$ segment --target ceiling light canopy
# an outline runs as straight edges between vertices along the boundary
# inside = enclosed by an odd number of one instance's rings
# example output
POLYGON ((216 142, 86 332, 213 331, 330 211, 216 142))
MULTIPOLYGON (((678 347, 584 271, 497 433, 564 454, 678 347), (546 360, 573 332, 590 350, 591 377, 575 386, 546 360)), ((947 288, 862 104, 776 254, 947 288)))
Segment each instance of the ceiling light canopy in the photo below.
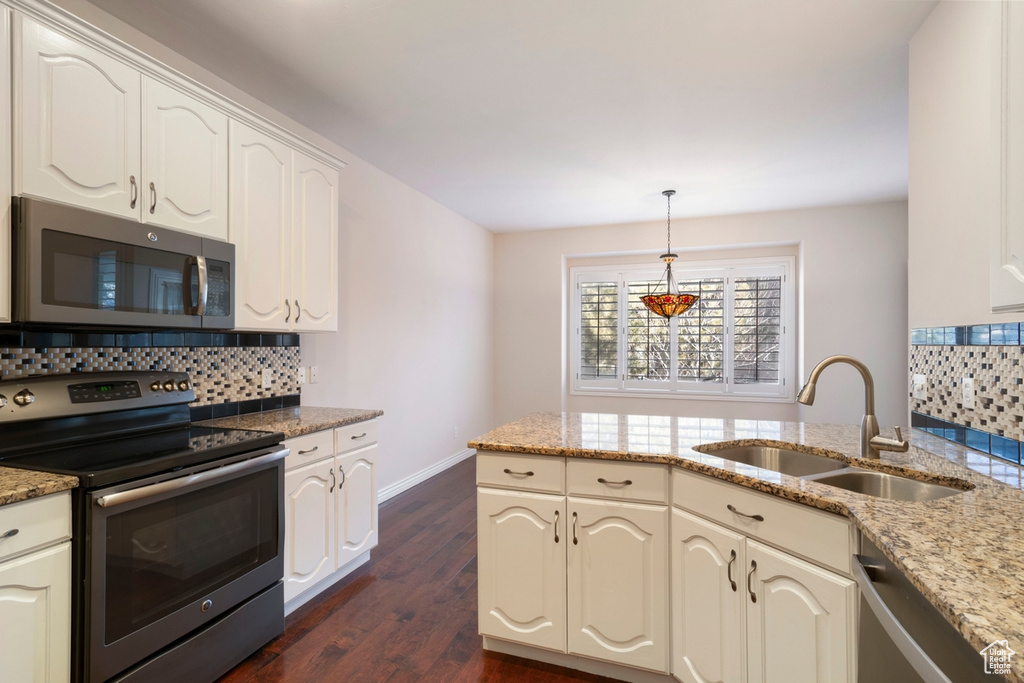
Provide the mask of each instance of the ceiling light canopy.
POLYGON ((666 263, 665 281, 666 285, 664 293, 655 293, 640 297, 641 301, 649 310, 662 317, 669 318, 683 314, 699 301, 699 296, 695 294, 681 293, 672 272, 672 263, 678 256, 671 251, 671 197, 675 194, 675 190, 666 190, 661 193, 666 197, 667 205, 667 250, 659 258, 666 263))

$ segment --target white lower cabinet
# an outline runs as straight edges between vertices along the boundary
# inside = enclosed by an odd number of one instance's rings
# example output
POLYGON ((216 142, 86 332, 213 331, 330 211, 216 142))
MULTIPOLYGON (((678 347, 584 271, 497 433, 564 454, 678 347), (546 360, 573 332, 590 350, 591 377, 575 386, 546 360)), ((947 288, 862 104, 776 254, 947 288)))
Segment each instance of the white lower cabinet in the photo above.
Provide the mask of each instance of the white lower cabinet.
POLYGON ((479 624, 480 633, 561 652, 566 650, 566 556, 565 497, 521 491, 505 491, 480 488, 477 497, 478 537, 479 624))
POLYGON ((801 510, 794 503, 778 508, 781 501, 737 488, 734 504, 707 494, 721 491, 722 481, 702 482, 698 475, 676 473, 676 492, 688 491, 692 496, 676 496, 672 516, 672 675, 686 683, 838 683, 855 681, 857 590, 854 580, 753 539, 750 534, 789 534, 813 530, 833 537, 821 539, 823 547, 840 544, 846 539, 851 555, 856 544, 847 524, 837 518, 835 529, 814 510, 801 510), (681 508, 700 500, 715 501, 714 508, 696 510, 709 515, 719 515, 719 508, 734 507, 736 530, 710 521, 681 508))
POLYGON ((648 479, 652 472, 661 478, 660 498, 667 497, 667 469, 661 465, 628 464, 628 474, 622 463, 603 461, 594 472, 587 470, 574 477, 571 468, 568 487, 569 497, 549 492, 563 490, 565 475, 562 459, 482 453, 478 457, 478 537, 479 616, 480 634, 531 646, 664 673, 668 673, 668 506, 632 501, 629 487, 648 479))
POLYGON ((285 553, 284 600, 290 611, 367 560, 371 549, 377 545, 378 529, 376 470, 377 459, 376 420, 330 430, 325 430, 287 440, 285 444, 291 451, 286 462, 285 487, 285 553))
POLYGON ((71 624, 71 519, 70 494, 65 492, 0 506, 0 679, 5 683, 66 683, 70 676, 71 624))
POLYGON ((567 574, 568 649, 570 653, 663 672, 668 672, 668 582, 667 578, 668 530, 668 507, 622 502, 586 500, 570 497, 568 503, 571 542, 566 546, 568 551, 567 574))

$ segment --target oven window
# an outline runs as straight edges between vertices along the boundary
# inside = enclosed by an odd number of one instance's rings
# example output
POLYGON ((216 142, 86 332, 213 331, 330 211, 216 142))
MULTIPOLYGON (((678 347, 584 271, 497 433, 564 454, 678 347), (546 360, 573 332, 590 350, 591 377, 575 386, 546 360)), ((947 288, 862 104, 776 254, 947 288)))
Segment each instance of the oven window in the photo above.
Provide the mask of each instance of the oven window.
POLYGON ((272 468, 113 515, 106 520, 105 643, 111 643, 152 623, 275 558, 278 553, 278 468, 272 468))

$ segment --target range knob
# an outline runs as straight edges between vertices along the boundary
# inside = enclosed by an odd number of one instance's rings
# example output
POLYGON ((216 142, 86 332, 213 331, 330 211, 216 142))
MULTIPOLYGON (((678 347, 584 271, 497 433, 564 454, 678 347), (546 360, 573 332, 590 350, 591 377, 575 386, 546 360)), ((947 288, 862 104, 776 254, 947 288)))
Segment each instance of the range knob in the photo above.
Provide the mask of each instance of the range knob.
POLYGON ((8 401, 7 400, 6 396, 0 394, 0 408, 2 408, 6 406, 8 401))
POLYGON ((151 383, 150 387, 149 387, 151 391, 156 392, 161 390, 162 386, 160 382, 159 381, 155 381, 151 383))
POLYGON ((181 380, 178 384, 178 389, 181 391, 187 391, 190 387, 190 386, 189 382, 185 380, 181 380))
POLYGON ((35 398, 33 393, 27 389, 23 389, 14 396, 14 402, 19 406, 24 407, 34 402, 35 398))
POLYGON ((163 385, 164 390, 168 392, 174 391, 175 387, 175 383, 171 380, 166 380, 163 385))

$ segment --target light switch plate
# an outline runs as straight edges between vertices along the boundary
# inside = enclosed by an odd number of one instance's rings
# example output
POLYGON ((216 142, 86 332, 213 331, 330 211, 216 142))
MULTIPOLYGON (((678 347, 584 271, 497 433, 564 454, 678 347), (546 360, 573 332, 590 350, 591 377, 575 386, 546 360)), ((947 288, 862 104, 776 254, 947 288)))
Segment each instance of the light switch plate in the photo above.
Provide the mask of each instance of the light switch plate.
POLYGON ((963 377, 961 380, 961 405, 966 409, 973 409, 975 406, 975 399, 974 382, 973 378, 967 377, 963 377))
POLYGON ((912 394, 914 399, 921 400, 927 400, 927 380, 925 374, 914 374, 912 378, 913 389, 912 394))

